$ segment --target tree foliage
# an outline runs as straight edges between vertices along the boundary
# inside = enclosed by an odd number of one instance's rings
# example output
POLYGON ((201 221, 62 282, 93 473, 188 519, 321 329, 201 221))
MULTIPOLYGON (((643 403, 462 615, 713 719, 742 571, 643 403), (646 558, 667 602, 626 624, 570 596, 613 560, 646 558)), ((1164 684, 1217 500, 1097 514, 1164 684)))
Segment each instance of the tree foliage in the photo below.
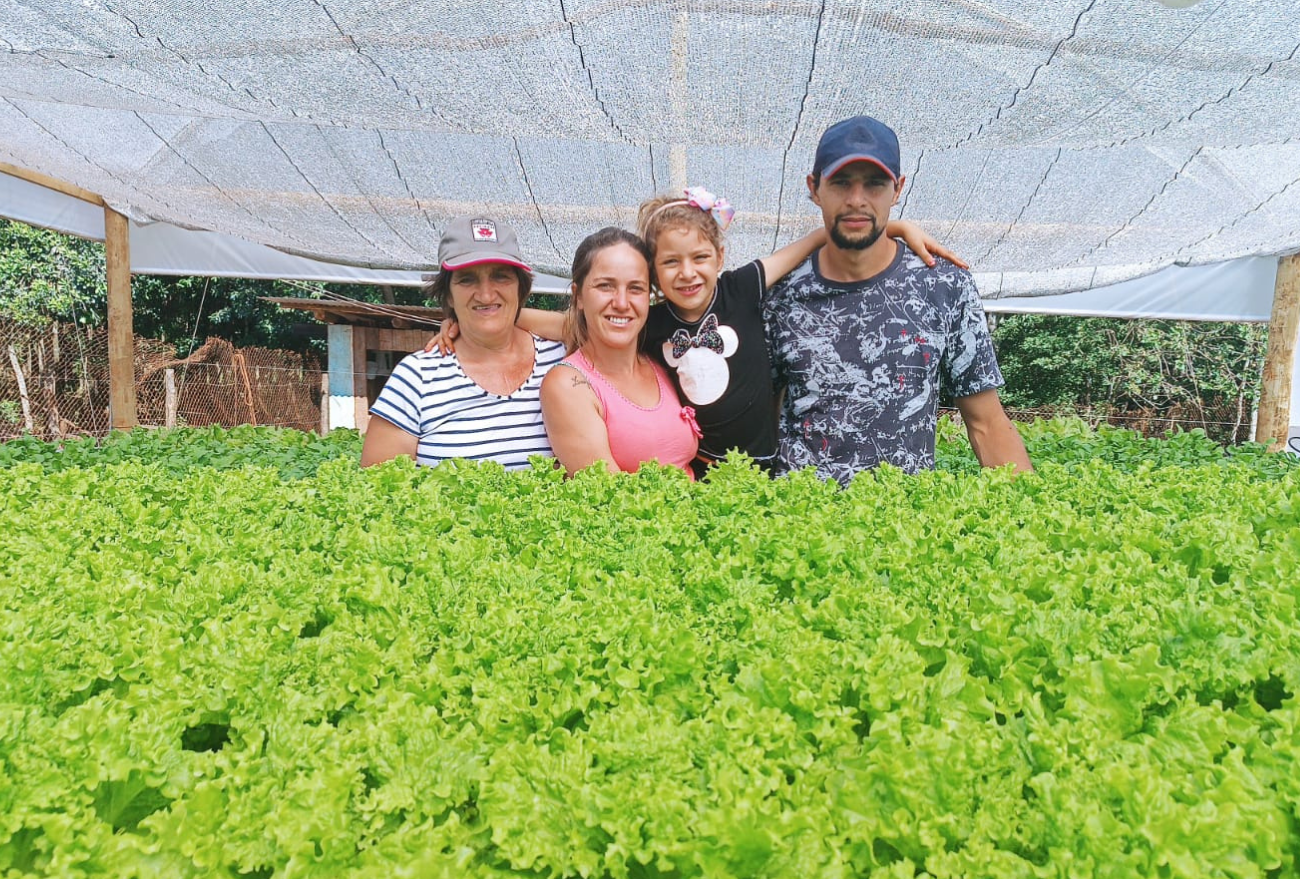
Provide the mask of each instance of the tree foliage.
POLYGON ((1000 320, 993 335, 1006 382, 1002 400, 1011 408, 1099 411, 1103 413, 1175 413, 1183 420, 1199 423, 1207 432, 1222 439, 1239 439, 1248 426, 1258 393, 1267 332, 1266 326, 1252 324, 1094 318, 1017 314, 1000 320))
POLYGON ((101 244, 18 223, 0 219, 0 317, 28 325, 48 323, 52 318, 84 324, 94 324, 102 321, 106 305, 106 284, 104 250, 101 244))
MULTIPOLYGON (((253 346, 301 351, 323 349, 322 335, 300 330, 310 319, 303 314, 287 311, 262 301, 262 297, 322 297, 328 293, 366 301, 384 301, 386 294, 399 304, 423 304, 418 288, 386 290, 365 285, 335 285, 236 278, 139 276, 131 279, 135 334, 172 343, 183 357, 210 335, 220 337, 238 346, 253 346)), ((104 245, 0 219, 0 317, 35 326, 57 321, 94 326, 106 321, 107 303, 104 245)))

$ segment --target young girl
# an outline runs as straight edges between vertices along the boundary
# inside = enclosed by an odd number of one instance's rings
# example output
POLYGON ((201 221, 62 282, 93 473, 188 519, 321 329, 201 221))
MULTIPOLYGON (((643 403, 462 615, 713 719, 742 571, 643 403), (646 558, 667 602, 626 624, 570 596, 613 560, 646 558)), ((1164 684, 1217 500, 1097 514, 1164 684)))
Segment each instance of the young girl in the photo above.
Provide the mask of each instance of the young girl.
MULTIPOLYGON (((641 346, 676 378, 685 402, 694 408, 701 436, 694 468, 697 478, 734 448, 743 452, 767 470, 777 451, 777 411, 762 313, 765 292, 827 241, 825 229, 821 227, 766 257, 729 271, 722 271, 725 249, 721 235, 733 216, 729 204, 700 187, 688 189, 682 198, 662 196, 645 201, 638 210, 638 232, 652 250, 652 279, 665 301, 650 310, 641 346)), ((963 265, 911 222, 890 220, 884 234, 898 238, 931 265, 930 251, 963 265)), ((518 325, 545 339, 563 339, 564 313, 524 309, 518 325)), ((446 321, 440 335, 431 340, 426 351, 438 344, 447 350, 457 331, 446 321)))

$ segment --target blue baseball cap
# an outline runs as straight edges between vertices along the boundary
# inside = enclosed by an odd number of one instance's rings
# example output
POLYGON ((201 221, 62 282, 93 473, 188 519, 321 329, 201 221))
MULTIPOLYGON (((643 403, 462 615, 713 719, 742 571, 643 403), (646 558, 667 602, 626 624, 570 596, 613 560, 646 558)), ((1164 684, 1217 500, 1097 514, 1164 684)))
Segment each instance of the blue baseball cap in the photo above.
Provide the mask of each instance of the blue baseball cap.
POLYGON ((894 131, 882 122, 867 116, 856 116, 831 125, 823 134, 817 147, 813 169, 813 175, 820 178, 831 176, 847 164, 857 161, 871 162, 881 168, 897 183, 901 175, 901 166, 898 140, 894 131))

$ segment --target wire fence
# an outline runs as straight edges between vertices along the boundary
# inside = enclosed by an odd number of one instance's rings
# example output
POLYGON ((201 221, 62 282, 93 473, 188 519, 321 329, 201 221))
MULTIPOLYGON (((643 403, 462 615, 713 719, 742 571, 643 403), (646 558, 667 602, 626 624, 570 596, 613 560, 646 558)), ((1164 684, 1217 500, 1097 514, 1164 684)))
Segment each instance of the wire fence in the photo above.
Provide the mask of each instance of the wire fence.
POLYGON ((1218 406, 1199 404, 1174 404, 1166 408, 1119 409, 1107 406, 1069 406, 1030 408, 1007 407, 1007 414, 1015 421, 1033 421, 1039 419, 1067 416, 1077 417, 1094 426, 1103 424, 1130 429, 1149 437, 1162 437, 1172 432, 1200 429, 1221 445, 1235 445, 1250 441, 1254 438, 1253 409, 1227 404, 1218 406))
MULTIPOLYGON (((188 357, 178 359, 172 344, 136 337, 134 370, 138 420, 144 426, 269 425, 312 431, 320 428, 322 370, 316 359, 290 351, 235 347, 225 340, 210 338, 188 357)), ((41 328, 0 322, 0 440, 29 434, 49 440, 74 435, 103 436, 110 430, 108 336, 105 328, 84 329, 60 323, 41 328)))
MULTIPOLYGON (((144 426, 269 425, 316 432, 322 428, 323 371, 317 359, 290 351, 236 347, 222 339, 210 338, 189 356, 179 359, 170 343, 137 337, 135 341, 135 372, 138 421, 144 426)), ((49 440, 72 435, 104 436, 110 429, 107 329, 56 324, 41 328, 0 321, 0 441, 28 434, 49 440)), ((1201 429, 1222 444, 1238 444, 1253 437, 1253 400, 1241 396, 1227 402, 1192 400, 1161 407, 1123 408, 1113 405, 1026 407, 1007 406, 1009 415, 1019 422, 1070 414, 1095 425, 1104 423, 1132 429, 1148 436, 1162 436, 1174 430, 1201 429)), ((372 394, 382 386, 382 375, 373 382, 372 394)))

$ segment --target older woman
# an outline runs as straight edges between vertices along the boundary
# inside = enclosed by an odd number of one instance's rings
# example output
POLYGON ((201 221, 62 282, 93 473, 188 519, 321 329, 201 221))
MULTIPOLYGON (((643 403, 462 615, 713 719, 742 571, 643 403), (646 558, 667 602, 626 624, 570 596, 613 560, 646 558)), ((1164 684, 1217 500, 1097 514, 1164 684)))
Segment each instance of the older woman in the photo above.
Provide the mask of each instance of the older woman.
POLYGON ((546 428, 557 458, 569 474, 601 460, 613 472, 637 470, 643 461, 654 460, 687 470, 697 451, 699 433, 691 408, 681 406, 675 387, 663 369, 638 349, 639 336, 646 323, 650 302, 650 251, 637 235, 611 226, 589 236, 577 247, 572 268, 572 291, 568 320, 569 347, 576 350, 542 382, 541 399, 546 428))
POLYGON ((440 271, 426 291, 459 324, 460 336, 454 353, 418 352, 400 361, 373 406, 361 456, 362 467, 407 455, 426 466, 451 458, 497 461, 508 469, 526 469, 530 455, 552 455, 542 418, 539 394, 544 375, 565 356, 563 343, 541 340, 515 325, 531 287, 531 269, 523 262, 515 232, 504 223, 488 219, 459 218, 450 222, 439 244, 440 271))

